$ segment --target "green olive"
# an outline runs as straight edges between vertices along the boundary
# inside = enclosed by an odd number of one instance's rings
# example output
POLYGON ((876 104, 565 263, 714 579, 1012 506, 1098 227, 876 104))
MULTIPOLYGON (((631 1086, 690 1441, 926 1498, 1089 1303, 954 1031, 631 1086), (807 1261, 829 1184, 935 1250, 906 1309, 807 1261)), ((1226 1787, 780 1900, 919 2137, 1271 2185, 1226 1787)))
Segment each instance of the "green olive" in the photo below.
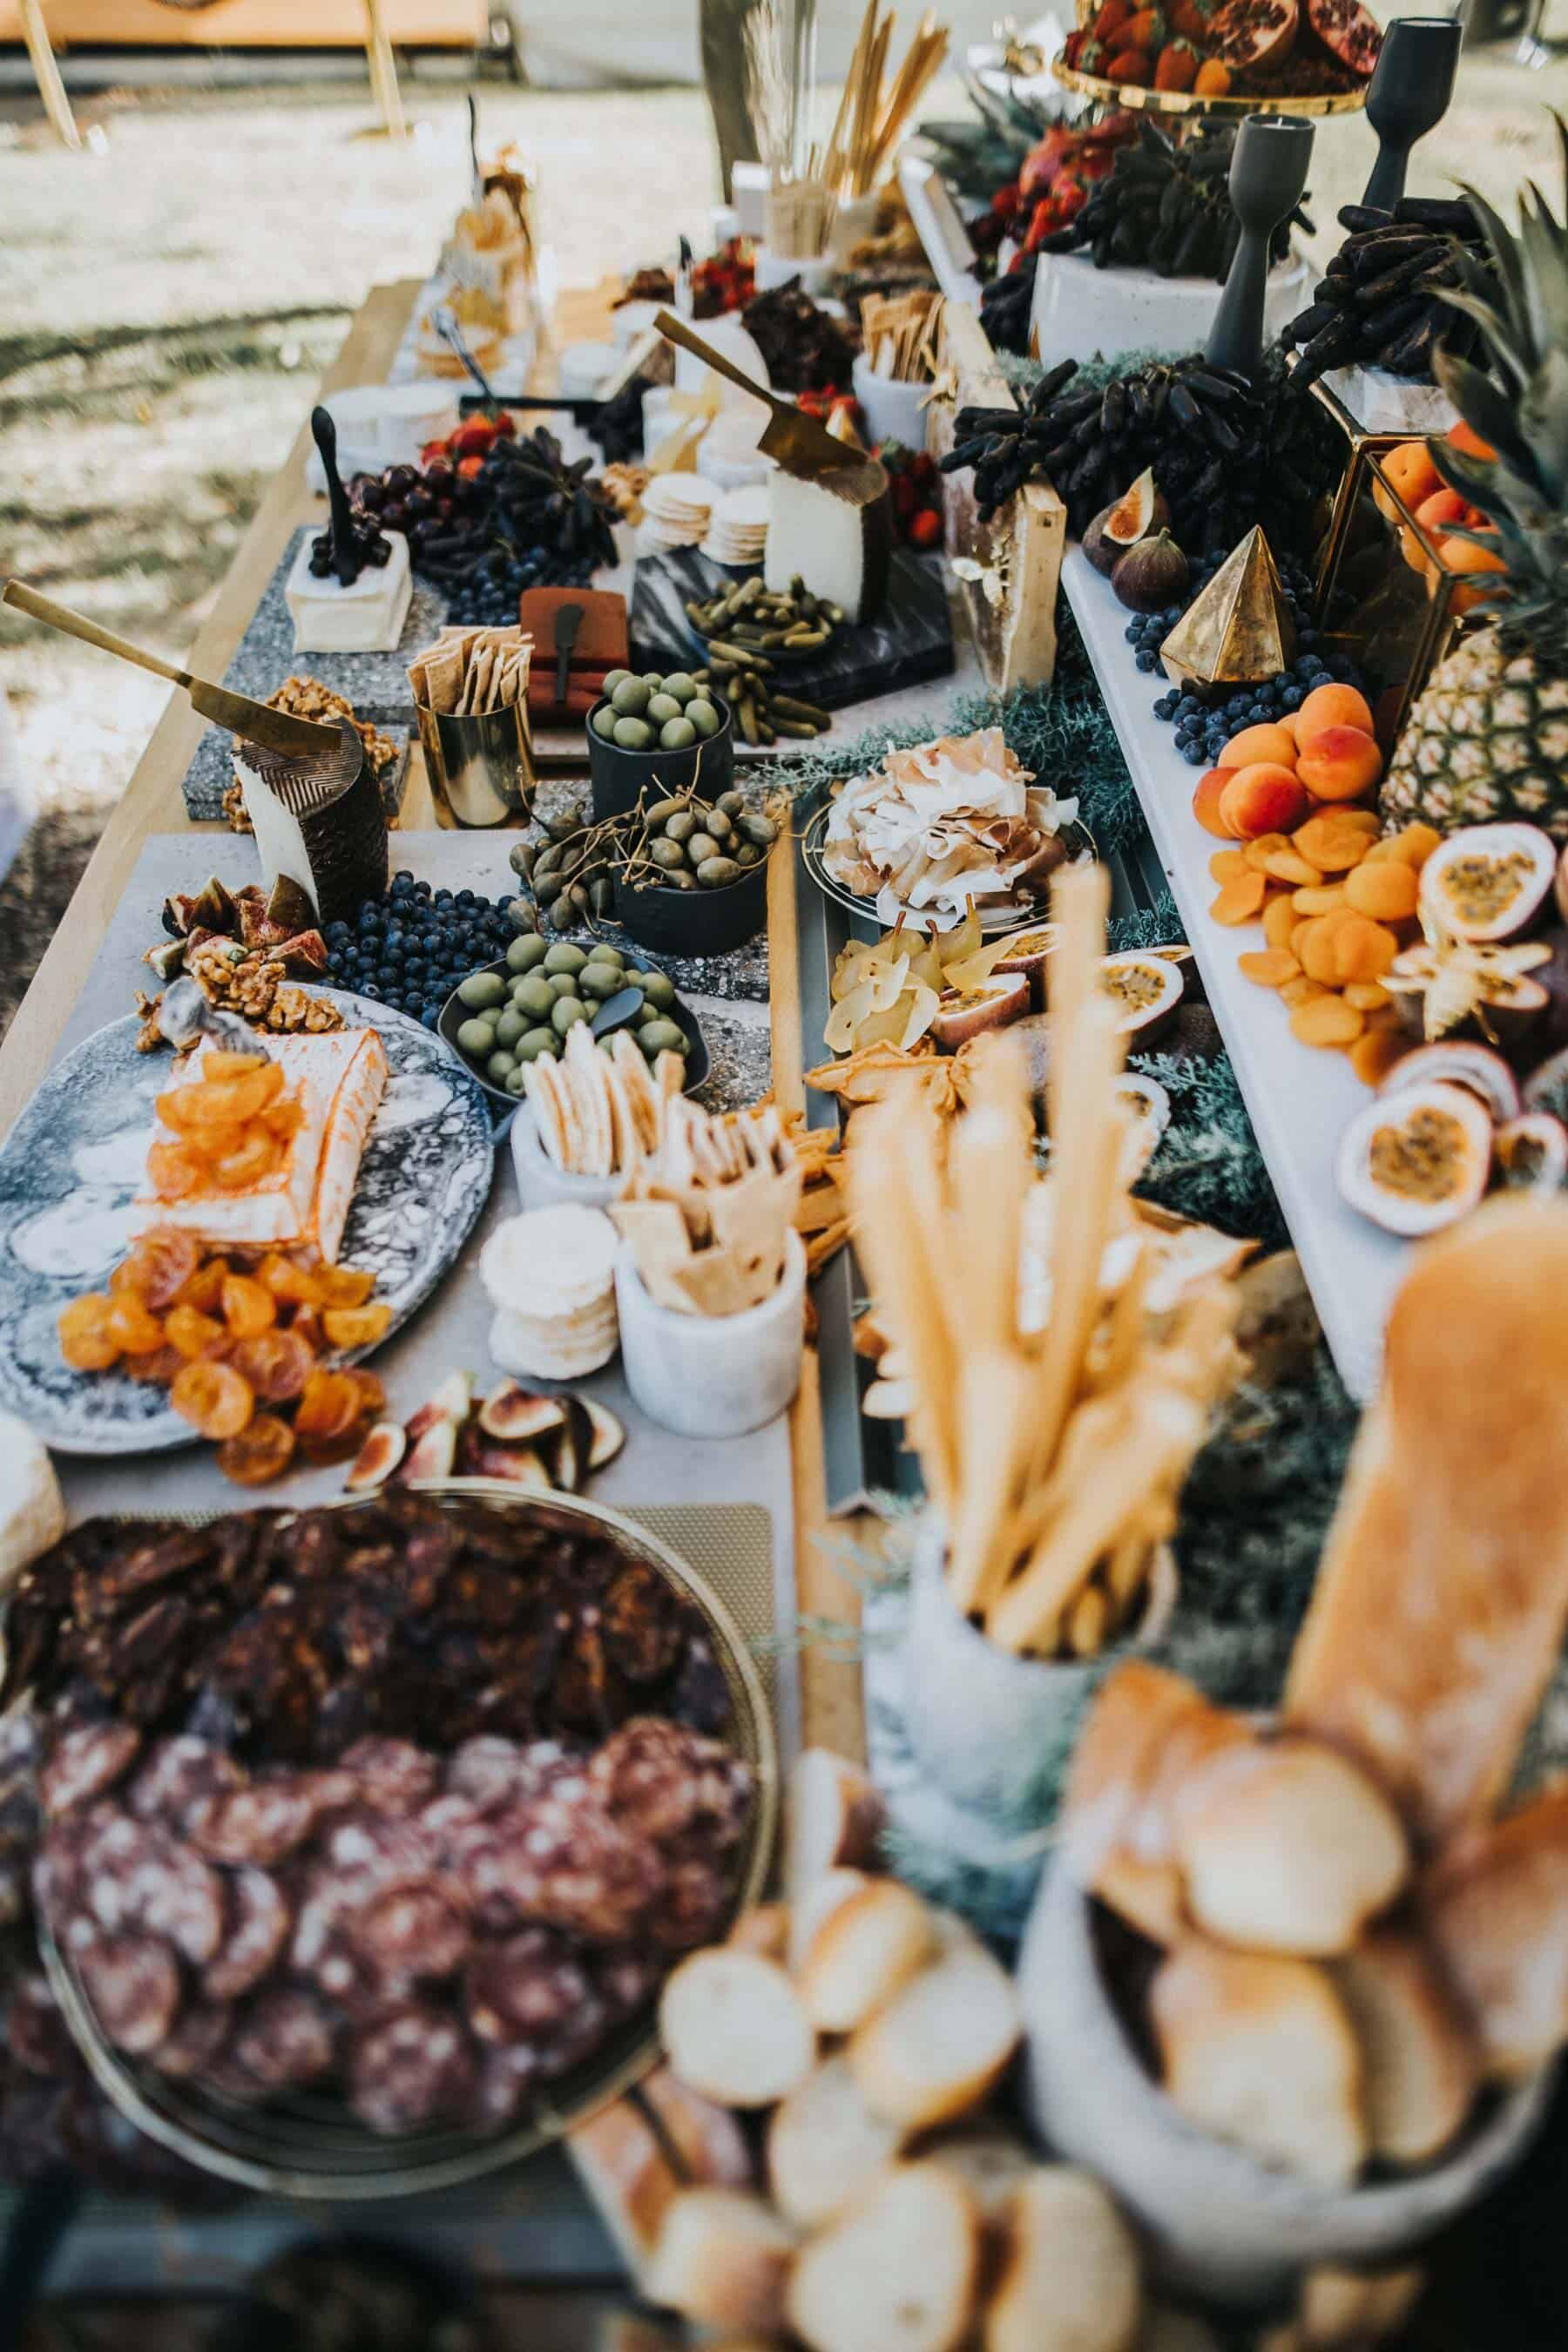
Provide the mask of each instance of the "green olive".
POLYGON ((496 1027, 493 1022, 474 1018, 463 1022, 457 1030, 457 1042, 460 1049, 470 1057, 484 1058, 495 1050, 496 1027))
POLYGON ((710 739, 720 731, 722 722, 719 712, 713 703, 703 696, 699 696, 687 704, 685 713, 688 721, 700 738, 710 739))
POLYGON ((604 680, 604 690, 606 695, 613 695, 616 688, 634 675, 625 666, 609 670, 604 680))
POLYGON ((642 675, 641 682, 648 690, 650 694, 660 691, 664 684, 663 674, 651 670, 642 675))
POLYGON ((617 721, 616 712, 611 704, 605 703, 595 712, 590 723, 594 732, 604 740, 614 741, 617 721))
POLYGON ((645 681, 628 674, 622 677, 611 693, 611 705, 617 718, 637 718, 645 711, 652 690, 645 681))
POLYGON ((532 972, 517 984, 513 993, 513 1003, 534 1022, 547 1020, 556 1000, 556 993, 548 979, 538 972, 532 972))
POLYGON ((670 820, 686 812, 686 803, 681 798, 673 796, 663 798, 652 803, 640 813, 652 832, 667 826, 670 820))
POLYGON ((530 1024, 527 1016, 514 1006, 510 1006, 500 1013, 496 1027, 496 1040, 498 1047, 504 1049, 513 1049, 530 1024))
POLYGON ((459 983, 458 993, 462 1003, 472 1010, 479 1011, 500 1005, 506 996, 506 983, 500 975, 489 971, 480 971, 470 974, 459 983))
POLYGON ((681 705, 672 696, 661 691, 651 695, 647 707, 646 716, 648 721, 662 727, 667 721, 680 717, 681 705))
POLYGON ((512 973, 525 973, 542 961, 548 952, 547 943, 539 933, 531 931, 514 938, 508 946, 505 961, 512 973))
POLYGON ((549 977, 580 972, 589 961, 588 953, 574 944, 558 943, 550 947, 542 961, 544 973, 549 977))
POLYGON ((642 976, 640 982, 647 1002, 660 1011, 667 1010, 675 1003, 676 988, 668 975, 661 971, 649 971, 642 976))
POLYGON ((624 975, 618 969, 601 963, 591 962, 579 977, 580 992, 585 1000, 603 1002, 619 992, 625 984, 624 975))
POLYGON ((489 1055, 485 1066, 485 1073, 490 1083, 497 1086, 503 1086, 515 1066, 515 1055, 510 1050, 499 1049, 489 1055))
POLYGON ((552 1013, 552 1026, 558 1036, 563 1039, 571 1028, 588 1018, 587 1008, 580 999, 574 997, 562 997, 556 1003, 552 1013))
POLYGON ((652 747, 656 740, 654 730, 640 718, 623 718, 616 720, 613 739, 617 747, 629 751, 647 751, 652 747))
POLYGON ((552 1028, 545 1026, 537 1026, 527 1031, 520 1041, 515 1054, 520 1064, 531 1062, 544 1055, 553 1058, 557 1053, 559 1041, 552 1028))
POLYGON ((551 976, 548 983, 555 1002, 579 999, 581 994, 578 976, 571 973, 559 973, 551 976))
POLYGON ((664 692, 683 707, 689 703, 697 691, 695 680, 689 673, 679 672, 666 677, 664 683, 664 692))
POLYGON ((660 748, 670 752, 681 751, 690 748, 698 740, 695 730, 687 718, 679 715, 666 720, 660 730, 659 739, 660 748))
POLYGON ((515 1063, 504 1082, 505 1090, 513 1097, 520 1097, 524 1094, 526 1081, 521 1063, 515 1063))
POLYGON ((736 848, 735 855, 737 864, 743 868, 753 867, 762 861, 763 852, 752 843, 743 842, 736 848))
POLYGON ((687 1047, 685 1034, 674 1022, 661 1020, 639 1028, 637 1034, 640 1045, 650 1060, 662 1051, 671 1051, 684 1055, 687 1047))

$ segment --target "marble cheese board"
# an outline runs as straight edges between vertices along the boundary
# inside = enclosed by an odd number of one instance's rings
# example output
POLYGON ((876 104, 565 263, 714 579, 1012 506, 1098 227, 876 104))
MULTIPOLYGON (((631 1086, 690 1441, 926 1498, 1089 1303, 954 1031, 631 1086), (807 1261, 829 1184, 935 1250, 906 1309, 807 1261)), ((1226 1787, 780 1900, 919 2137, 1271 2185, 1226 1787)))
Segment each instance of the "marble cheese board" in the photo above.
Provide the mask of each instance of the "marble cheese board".
POLYGON ((413 697, 406 673, 408 663, 434 639, 446 620, 447 602, 442 593, 415 573, 412 598, 397 649, 386 652, 295 652, 293 622, 285 599, 286 584, 303 538, 317 536, 317 526, 307 525, 290 540, 224 676, 224 685, 264 702, 290 675, 307 673, 348 699, 362 720, 412 722, 413 697))
MULTIPOLYGON (((57 1326, 60 1311, 73 1297, 101 1288, 130 1244, 131 1210, 154 1129, 153 1099, 169 1081, 171 1057, 136 1050, 141 1018, 132 1013, 90 1034, 48 1072, 0 1151, 0 1216, 5 1234, 6 1278, 0 1289, 0 1405, 20 1416, 54 1450, 97 1455, 162 1450, 199 1443, 197 1433, 171 1409, 165 1389, 120 1374, 75 1372, 60 1356, 57 1326)), ((439 1037, 383 1003, 331 991, 350 1026, 374 1026, 387 1053, 390 1077, 359 1169, 340 1262, 375 1273, 375 1298, 392 1307, 389 1339, 419 1307, 457 1262, 489 1194, 494 1162, 490 1119, 480 1090, 439 1037)))

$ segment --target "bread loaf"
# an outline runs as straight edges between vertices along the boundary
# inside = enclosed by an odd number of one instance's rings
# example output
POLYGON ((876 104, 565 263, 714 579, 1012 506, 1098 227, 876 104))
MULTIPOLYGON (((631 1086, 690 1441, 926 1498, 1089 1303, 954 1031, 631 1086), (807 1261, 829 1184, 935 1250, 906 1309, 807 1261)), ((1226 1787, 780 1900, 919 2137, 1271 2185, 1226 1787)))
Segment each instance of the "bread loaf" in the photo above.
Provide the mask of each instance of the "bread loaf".
POLYGON ((899 2155, 907 2136, 900 2126, 875 2117, 866 2105, 845 2056, 838 2054, 826 2060, 773 2111, 767 2132, 767 2174, 773 2200, 791 2223, 803 2231, 816 2229, 845 2210, 899 2155))
POLYGON ((1382 1394, 1363 1421, 1289 1675, 1288 1719, 1341 1741, 1366 1760, 1424 1840, 1436 1848, 1460 1825, 1487 1816, 1501 1799, 1560 1646, 1568 1612, 1568 1203, 1515 1193, 1496 1200, 1420 1249, 1396 1296, 1387 1328, 1382 1394))
POLYGON ((1348 1952, 1366 1923, 1386 1908, 1405 1884, 1410 1864, 1405 1832, 1392 1805, 1352 1761, 1319 1741, 1289 1738, 1237 1745, 1205 1763, 1173 1800, 1173 1842, 1188 1915, 1207 1935, 1244 1949, 1319 1956, 1348 1952))
POLYGON ((820 2032, 848 2034, 883 2006, 932 1952, 935 1939, 927 1909, 918 1894, 891 1878, 870 1879, 847 1901, 834 1907, 816 1930, 802 1962, 796 1982, 809 2019, 820 2032))
POLYGON ((782 2325, 788 2278, 795 2257, 795 2237, 783 2219, 760 2197, 725 2189, 690 2189, 681 2191, 669 2207, 644 2285, 651 2300, 706 2326, 769 2333, 782 2325))
MULTIPOLYGON (((789 1778, 784 1894, 792 1916, 792 1931, 800 1936, 805 1905, 817 1881, 837 1865, 858 1866, 873 1863, 884 1817, 883 1801, 864 1770, 827 1749, 815 1748, 803 1750, 789 1778)), ((791 1964, 796 1966, 805 1944, 795 1944, 791 1964)))
POLYGON ((813 2238, 801 2253, 790 2282, 787 2316, 792 2328, 814 2352, 953 2352, 968 2331, 978 2290, 982 2241, 978 2215, 963 2186, 937 2163, 895 2166, 848 2213, 813 2238))
POLYGON ((745 2108, 772 2105, 804 2080, 816 2058, 816 2038, 793 1982, 776 1963, 729 1947, 714 1947, 691 1954, 668 1979, 659 2003, 659 2032, 671 2069, 685 2085, 721 2105, 745 2108))
POLYGON ((1433 1956, 1416 1936, 1402 1928, 1376 1930, 1330 1969, 1333 1982, 1347 2010, 1362 2053, 1367 2130, 1373 2156, 1394 2166, 1420 2166, 1437 2157, 1458 2135, 1468 2115, 1481 2078, 1480 2053, 1474 2030, 1433 1956))
POLYGON ((1135 2352, 1142 2304, 1139 2252, 1132 2232, 1105 2189, 1091 2175, 1068 2165, 1037 2166, 1014 2192, 1008 2211, 1006 2248, 999 2280, 986 2308, 984 2334, 984 2352, 1135 2352))
POLYGON ((1433 1865, 1420 1887, 1421 1909, 1439 1958, 1479 2028, 1489 2072, 1517 2081, 1534 2072, 1568 2042, 1568 1782, 1563 1782, 1458 1843, 1433 1865))
POLYGON ((960 2177, 974 2199, 984 2223, 989 2228, 1004 2225, 1015 2189, 1035 2169, 1037 2159, 1017 2132, 998 2124, 988 2127, 980 2124, 942 2137, 929 2147, 927 2154, 960 2177))
POLYGON ((702 2095, 679 2080, 668 2065, 660 2066, 638 2084, 637 2095, 651 2112, 651 2122, 669 2152, 684 2184, 743 2188, 755 2187, 756 2172, 746 2134, 732 2111, 702 2095))
POLYGON ((1368 2154, 1360 2054, 1349 2018, 1322 1966, 1302 1958, 1236 1952, 1191 1937, 1167 1955, 1152 1980, 1150 2009, 1166 2094, 1184 2115, 1206 2132, 1242 2146, 1263 2163, 1334 2188, 1350 2185, 1368 2154))
POLYGON ((566 2149, 580 2179, 632 2273, 640 2283, 659 2240, 666 2216, 684 2186, 652 2126, 632 2102, 622 2098, 566 2135, 566 2149))
POLYGON ((969 1936, 954 1936, 950 1946, 920 1971, 849 2040, 848 2056, 857 2084, 872 2114, 912 2132, 952 2121, 979 2105, 1000 2078, 1020 2039, 1021 2020, 1012 1979, 984 1947, 969 1936))

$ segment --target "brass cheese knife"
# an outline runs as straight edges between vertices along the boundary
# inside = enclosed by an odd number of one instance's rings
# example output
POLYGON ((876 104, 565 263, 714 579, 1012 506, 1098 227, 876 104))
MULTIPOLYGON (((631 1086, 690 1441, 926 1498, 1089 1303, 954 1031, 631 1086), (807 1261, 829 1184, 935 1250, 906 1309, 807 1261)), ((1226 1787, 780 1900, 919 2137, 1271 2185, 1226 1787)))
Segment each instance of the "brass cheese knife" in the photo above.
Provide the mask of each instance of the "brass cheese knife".
POLYGON ((336 755, 342 743, 338 729, 298 718, 180 670, 37 591, 23 581, 12 577, 0 591, 0 599, 43 623, 187 689, 195 709, 209 721, 287 760, 321 759, 336 755))
POLYGON ((716 373, 734 383, 769 409, 770 419, 761 435, 758 446, 791 470, 814 474, 836 472, 867 462, 864 457, 835 439, 820 423, 750 378, 732 360, 712 348, 688 323, 667 310, 660 310, 655 322, 661 335, 701 359, 716 373))

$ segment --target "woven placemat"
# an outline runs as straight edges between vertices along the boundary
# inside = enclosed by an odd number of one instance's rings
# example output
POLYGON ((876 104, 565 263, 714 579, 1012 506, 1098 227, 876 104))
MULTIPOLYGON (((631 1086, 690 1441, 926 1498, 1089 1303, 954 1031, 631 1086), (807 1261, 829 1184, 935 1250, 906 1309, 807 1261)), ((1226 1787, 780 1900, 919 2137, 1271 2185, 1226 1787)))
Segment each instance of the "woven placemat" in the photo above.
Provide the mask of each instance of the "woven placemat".
POLYGON ((709 1587, 731 1615, 758 1667, 782 1740, 784 1727, 778 1723, 777 1624, 771 1515, 758 1504, 698 1504, 648 1505, 617 1502, 615 1507, 679 1555, 709 1587))

